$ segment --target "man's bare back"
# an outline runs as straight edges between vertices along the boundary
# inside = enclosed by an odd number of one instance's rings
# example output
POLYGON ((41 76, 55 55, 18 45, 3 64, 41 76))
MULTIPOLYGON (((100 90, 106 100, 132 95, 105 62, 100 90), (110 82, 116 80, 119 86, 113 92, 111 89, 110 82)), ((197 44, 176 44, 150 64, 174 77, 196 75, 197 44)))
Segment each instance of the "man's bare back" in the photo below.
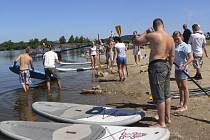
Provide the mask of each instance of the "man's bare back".
POLYGON ((26 53, 24 54, 19 55, 19 57, 15 60, 18 61, 19 59, 20 63, 20 70, 24 70, 29 69, 29 65, 33 64, 32 63, 32 58, 26 53))
POLYGON ((165 31, 154 31, 156 32, 148 33, 146 36, 146 37, 150 43, 150 47, 151 51, 150 54, 150 58, 149 60, 150 62, 158 59, 166 59, 168 58, 170 53, 173 48, 174 44, 173 42, 173 38, 168 35, 165 31))

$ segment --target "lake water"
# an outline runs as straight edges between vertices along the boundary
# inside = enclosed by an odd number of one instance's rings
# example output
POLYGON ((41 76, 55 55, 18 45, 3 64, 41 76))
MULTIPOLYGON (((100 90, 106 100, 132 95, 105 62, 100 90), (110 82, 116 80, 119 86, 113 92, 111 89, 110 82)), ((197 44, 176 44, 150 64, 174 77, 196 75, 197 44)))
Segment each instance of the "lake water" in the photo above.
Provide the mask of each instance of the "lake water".
MULTIPOLYGON (((8 69, 11 64, 12 66, 14 59, 23 51, 4 51, 0 53, 0 121, 12 120, 33 121, 51 121, 42 117, 41 117, 33 112, 31 108, 31 103, 38 101, 48 101, 63 102, 76 103, 87 104, 104 105, 105 103, 106 97, 102 96, 90 95, 84 95, 80 94, 82 89, 88 89, 93 86, 94 86, 98 83, 93 82, 92 75, 92 71, 73 72, 69 72, 61 73, 62 90, 58 91, 56 83, 52 83, 52 95, 48 97, 46 85, 41 82, 43 81, 37 80, 32 80, 33 84, 30 90, 30 94, 27 97, 23 92, 20 85, 18 75, 13 73, 8 69)), ((77 62, 87 62, 86 58, 71 54, 66 52, 66 53, 62 55, 65 60, 77 62)), ((42 58, 34 58, 34 65, 36 70, 43 71, 42 58)), ((0 139, 7 140, 10 139, 0 134, 0 139)))

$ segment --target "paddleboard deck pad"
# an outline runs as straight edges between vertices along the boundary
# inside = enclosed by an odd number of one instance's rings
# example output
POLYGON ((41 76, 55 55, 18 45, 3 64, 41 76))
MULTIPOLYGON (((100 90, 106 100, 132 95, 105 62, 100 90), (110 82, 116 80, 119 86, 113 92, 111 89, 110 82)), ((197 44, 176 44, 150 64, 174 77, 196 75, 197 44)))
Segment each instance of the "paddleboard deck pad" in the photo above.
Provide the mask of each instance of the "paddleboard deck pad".
MULTIPOLYGON (((44 80, 47 79, 45 77, 45 73, 38 71, 34 70, 36 71, 30 70, 30 77, 32 78, 44 80)), ((14 66, 11 66, 9 67, 10 71, 15 72, 13 73, 19 74, 20 70, 20 66, 18 65, 14 66)), ((51 78, 51 80, 55 80, 55 77, 53 75, 49 78, 51 78)))
POLYGON ((41 115, 46 117, 60 122, 75 123, 99 124, 102 125, 127 125, 135 123, 141 120, 145 115, 146 114, 142 111, 138 111, 130 110, 120 109, 109 107, 98 106, 88 105, 77 104, 69 103, 49 102, 36 102, 32 104, 32 106, 33 110, 41 115))
POLYGON ((103 126, 95 124, 68 124, 62 123, 42 122, 38 122, 18 121, 4 121, 0 123, 0 131, 6 135, 12 138, 20 140, 168 140, 170 136, 168 129, 162 128, 155 128, 137 127, 133 127, 111 126, 103 126))

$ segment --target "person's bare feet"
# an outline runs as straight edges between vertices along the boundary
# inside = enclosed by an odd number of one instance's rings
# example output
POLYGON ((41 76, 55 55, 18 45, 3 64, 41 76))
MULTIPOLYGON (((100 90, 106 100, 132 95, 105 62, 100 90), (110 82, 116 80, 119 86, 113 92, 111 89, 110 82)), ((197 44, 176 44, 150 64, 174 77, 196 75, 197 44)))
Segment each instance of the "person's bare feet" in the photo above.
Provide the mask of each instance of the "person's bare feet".
POLYGON ((158 123, 155 124, 148 127, 155 128, 166 128, 166 125, 162 125, 158 123))
MULTIPOLYGON (((170 120, 167 116, 165 119, 165 123, 170 124, 171 122, 171 118, 170 120)), ((159 120, 159 116, 157 115, 153 117, 158 121, 159 120)))
POLYGON ((176 106, 176 109, 182 108, 183 106, 184 105, 180 104, 176 106))
POLYGON ((169 119, 167 119, 164 121, 168 124, 172 123, 171 122, 171 120, 169 119))
POLYGON ((187 110, 187 107, 182 107, 180 108, 179 108, 175 111, 182 112, 187 110))

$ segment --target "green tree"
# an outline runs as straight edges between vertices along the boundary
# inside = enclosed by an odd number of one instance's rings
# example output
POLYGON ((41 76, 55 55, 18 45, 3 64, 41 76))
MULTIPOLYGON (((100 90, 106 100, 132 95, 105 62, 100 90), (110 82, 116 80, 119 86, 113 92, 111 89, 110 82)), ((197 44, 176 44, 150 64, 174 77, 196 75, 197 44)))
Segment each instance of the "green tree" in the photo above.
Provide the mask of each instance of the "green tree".
POLYGON ((39 45, 39 40, 37 38, 29 40, 29 43, 28 43, 30 47, 35 48, 39 45))
POLYGON ((59 39, 59 43, 61 44, 65 44, 66 42, 66 40, 64 36, 61 36, 59 39))
POLYGON ((68 43, 74 43, 74 37, 75 36, 71 35, 68 41, 68 43))
POLYGON ((79 38, 80 37, 76 36, 74 42, 75 43, 79 43, 79 38))
POLYGON ((85 43, 89 43, 92 42, 88 39, 90 38, 85 38, 85 43))
POLYGON ((79 41, 79 43, 84 43, 85 42, 85 38, 82 36, 80 36, 79 41))
POLYGON ((44 42, 47 46, 48 42, 47 38, 45 38, 40 41, 40 45, 43 45, 44 42))

